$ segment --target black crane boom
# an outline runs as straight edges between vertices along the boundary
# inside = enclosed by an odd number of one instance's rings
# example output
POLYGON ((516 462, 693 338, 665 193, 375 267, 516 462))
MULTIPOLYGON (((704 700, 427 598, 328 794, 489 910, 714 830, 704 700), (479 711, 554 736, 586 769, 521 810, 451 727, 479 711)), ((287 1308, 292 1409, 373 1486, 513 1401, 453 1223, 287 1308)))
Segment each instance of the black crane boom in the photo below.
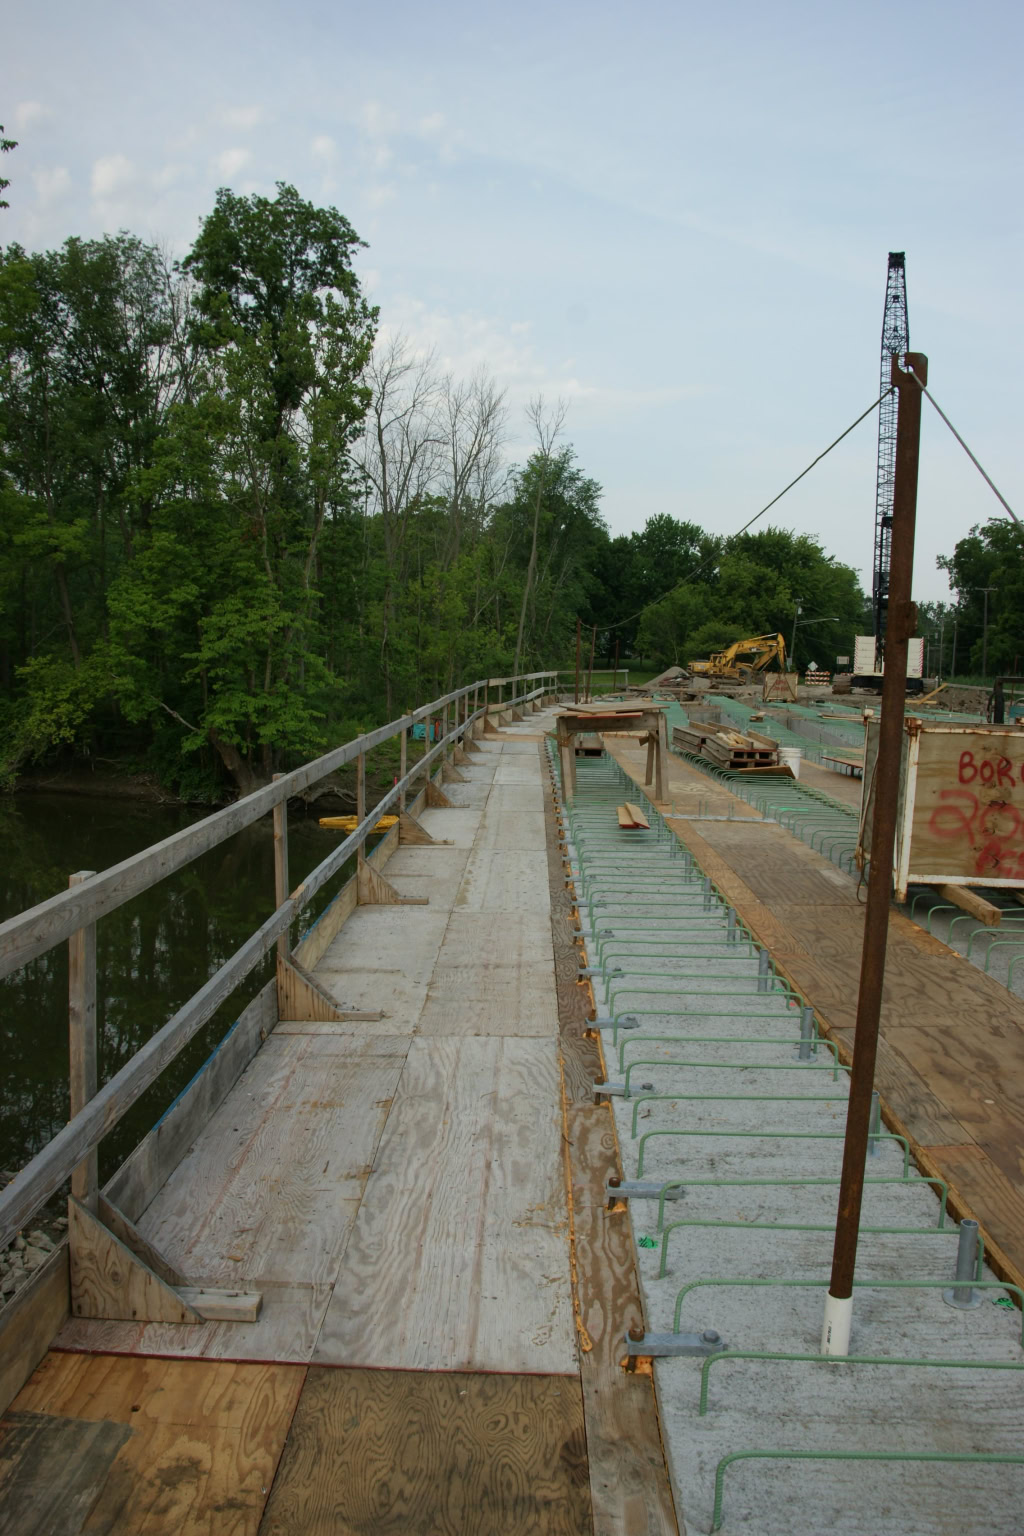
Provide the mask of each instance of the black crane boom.
POLYGON ((878 666, 882 666, 887 621, 898 405, 896 391, 890 392, 892 356, 902 358, 909 348, 909 332, 905 274, 905 253, 889 252, 887 281, 881 345, 880 390, 884 397, 880 405, 877 464, 873 600, 874 625, 878 666))

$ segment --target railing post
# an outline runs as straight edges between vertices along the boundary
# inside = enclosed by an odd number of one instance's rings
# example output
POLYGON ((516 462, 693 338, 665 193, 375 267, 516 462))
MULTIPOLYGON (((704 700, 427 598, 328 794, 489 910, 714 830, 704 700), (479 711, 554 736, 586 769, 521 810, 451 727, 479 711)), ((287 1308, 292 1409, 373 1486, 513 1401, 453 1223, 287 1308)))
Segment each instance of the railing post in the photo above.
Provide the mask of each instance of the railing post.
MULTIPOLYGON (((356 794, 357 800, 357 827, 361 826, 366 814, 366 763, 365 752, 360 752, 357 758, 356 794)), ((365 862, 365 840, 360 846, 357 856, 357 867, 361 867, 365 862)))
MULTIPOLYGON (((275 906, 279 908, 288 898, 289 892, 287 804, 286 799, 273 807, 275 906)), ((277 938, 276 952, 278 979, 280 983, 289 955, 290 936, 287 930, 277 938)), ((273 774, 273 781, 280 779, 282 774, 273 774)))
MULTIPOLYGON (((401 732, 400 741, 400 780, 404 780, 408 770, 407 764, 408 756, 408 727, 404 727, 401 732)), ((399 796, 399 806, 400 812, 404 812, 406 807, 406 791, 403 787, 399 796)))
MULTIPOLYGON (((76 930, 69 938, 69 1058, 70 1114, 71 1119, 96 1095, 97 1087, 96 948, 96 925, 92 922, 76 930)), ((95 1214, 98 1208, 98 1149, 93 1147, 71 1173, 72 1195, 95 1214)), ((69 886, 73 888, 92 877, 95 871, 80 871, 69 876, 69 886)))

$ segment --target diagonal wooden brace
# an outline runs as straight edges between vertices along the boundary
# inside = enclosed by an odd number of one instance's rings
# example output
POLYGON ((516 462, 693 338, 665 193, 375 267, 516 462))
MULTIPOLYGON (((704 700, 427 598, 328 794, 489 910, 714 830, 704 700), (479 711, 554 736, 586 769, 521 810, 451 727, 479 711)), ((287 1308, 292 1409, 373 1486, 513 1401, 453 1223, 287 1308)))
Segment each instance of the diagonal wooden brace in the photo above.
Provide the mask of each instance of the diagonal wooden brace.
POLYGON ((196 1324, 208 1320, 255 1322, 263 1303, 261 1294, 185 1285, 181 1276, 118 1209, 102 1199, 100 1209, 111 1217, 113 1227, 71 1196, 68 1205, 71 1312, 75 1317, 146 1322, 196 1324))

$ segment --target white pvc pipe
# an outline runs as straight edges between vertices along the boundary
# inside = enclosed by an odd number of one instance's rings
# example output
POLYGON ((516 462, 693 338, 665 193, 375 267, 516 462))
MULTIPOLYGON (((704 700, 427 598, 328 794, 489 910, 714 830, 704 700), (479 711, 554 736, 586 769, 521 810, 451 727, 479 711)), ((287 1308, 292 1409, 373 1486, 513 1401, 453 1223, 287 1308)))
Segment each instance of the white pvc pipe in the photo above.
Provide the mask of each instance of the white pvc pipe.
POLYGON ((821 1341, 821 1353, 826 1356, 848 1356, 852 1319, 853 1297, 839 1298, 827 1293, 821 1341))

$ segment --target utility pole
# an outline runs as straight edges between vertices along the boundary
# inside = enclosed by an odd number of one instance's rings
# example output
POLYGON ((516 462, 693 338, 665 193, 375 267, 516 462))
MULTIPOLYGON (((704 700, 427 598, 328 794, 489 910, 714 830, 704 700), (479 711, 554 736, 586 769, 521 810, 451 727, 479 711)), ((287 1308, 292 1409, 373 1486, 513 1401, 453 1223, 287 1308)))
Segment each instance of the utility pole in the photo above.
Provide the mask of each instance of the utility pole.
POLYGON ((945 617, 943 612, 940 618, 940 637, 939 652, 938 681, 942 682, 942 673, 944 657, 944 629, 945 617))
POLYGON ((620 643, 619 638, 617 635, 615 649, 615 655, 613 679, 613 692, 617 692, 617 677, 619 665, 619 647, 620 643))
POLYGON ((575 683, 574 703, 579 704, 580 669, 581 653, 581 620, 578 616, 577 623, 576 648, 576 660, 575 683))
POLYGON ((592 629, 592 639, 586 693, 587 702, 592 702, 592 680, 596 641, 596 623, 592 629))
POLYGON ((987 640, 988 618, 988 598, 990 593, 999 590, 993 586, 978 589, 983 593, 984 602, 983 609, 983 644, 982 673, 983 679, 987 677, 987 640))
POLYGON ((796 670, 795 655, 795 642, 798 623, 799 615, 802 610, 802 599, 796 601, 792 633, 790 651, 790 661, 792 670, 796 670))
POLYGON ((886 655, 877 748, 869 872, 854 1048, 831 1278, 825 1308, 820 1351, 826 1356, 846 1356, 849 1351, 854 1279, 869 1134, 888 933, 905 708, 908 644, 916 626, 916 611, 911 598, 915 531, 922 391, 919 385, 927 385, 927 359, 923 354, 906 353, 907 373, 892 358, 891 381, 898 394, 887 611, 886 655))
POLYGON ((951 658, 950 677, 955 679, 956 673, 956 655, 957 641, 958 619, 958 612, 954 616, 952 654, 951 658))

